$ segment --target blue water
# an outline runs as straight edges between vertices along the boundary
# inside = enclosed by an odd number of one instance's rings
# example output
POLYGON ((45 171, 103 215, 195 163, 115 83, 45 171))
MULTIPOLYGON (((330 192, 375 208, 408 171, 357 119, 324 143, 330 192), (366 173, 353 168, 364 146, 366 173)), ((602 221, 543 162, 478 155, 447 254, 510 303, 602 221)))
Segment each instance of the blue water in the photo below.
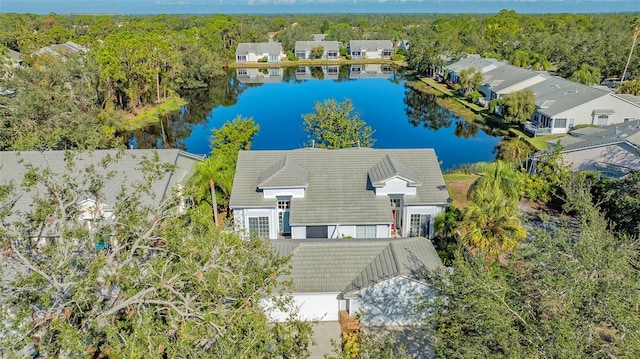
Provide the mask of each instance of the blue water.
POLYGON ((404 81, 394 83, 388 78, 369 78, 346 81, 324 80, 314 80, 267 83, 250 87, 241 93, 236 103, 228 107, 219 106, 212 109, 206 120, 193 127, 191 134, 185 141, 186 149, 193 153, 209 153, 211 129, 220 127, 227 121, 231 121, 239 115, 245 117, 251 117, 261 127, 253 142, 252 149, 264 150, 271 149, 295 149, 308 145, 309 141, 302 127, 302 114, 314 112, 314 101, 322 101, 329 98, 334 98, 341 101, 349 97, 353 102, 356 111, 374 130, 375 148, 434 148, 443 168, 448 169, 475 162, 493 160, 495 155, 492 151, 501 139, 479 130, 470 138, 458 137, 454 134, 457 125, 464 122, 448 113, 450 125, 436 130, 424 127, 422 122, 417 127, 410 123, 406 110, 405 98, 411 90, 405 86, 404 81))

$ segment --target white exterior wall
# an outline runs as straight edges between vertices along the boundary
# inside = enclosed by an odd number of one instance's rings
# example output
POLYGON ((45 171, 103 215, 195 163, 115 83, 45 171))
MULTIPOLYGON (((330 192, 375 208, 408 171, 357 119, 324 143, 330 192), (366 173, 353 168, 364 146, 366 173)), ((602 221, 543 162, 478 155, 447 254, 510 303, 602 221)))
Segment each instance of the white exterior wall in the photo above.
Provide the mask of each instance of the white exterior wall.
POLYGON ((291 238, 294 239, 306 239, 306 226, 291 226, 291 238))
POLYGON ((291 314, 297 312, 297 318, 302 320, 311 321, 337 321, 339 317, 339 310, 340 304, 337 298, 340 293, 292 293, 293 298, 290 310, 281 311, 271 307, 271 302, 268 300, 261 300, 260 305, 266 313, 269 320, 277 322, 286 322, 291 316, 291 314))
POLYGON ((278 233, 278 219, 276 209, 275 207, 272 208, 254 208, 238 209, 234 210, 234 220, 236 224, 236 230, 241 231, 248 235, 249 231, 249 223, 248 218, 253 217, 260 217, 265 216, 269 217, 269 239, 277 239, 278 233))
POLYGON ((523 81, 519 82, 513 85, 501 90, 496 94, 497 98, 501 98, 503 95, 508 94, 522 90, 532 86, 536 84, 546 80, 545 76, 538 75, 523 81))
POLYGON ((416 195, 416 187, 412 187, 408 186, 408 182, 402 178, 396 177, 385 182, 384 186, 379 188, 375 188, 375 192, 377 196, 385 196, 391 194, 416 195))
POLYGON ((263 189, 263 195, 265 199, 274 199, 279 196, 290 196, 293 198, 304 198, 305 188, 286 188, 282 189, 263 189))
POLYGON ((410 216, 413 214, 421 214, 430 215, 429 232, 428 238, 433 238, 433 233, 434 221, 436 216, 444 211, 445 207, 433 205, 434 206, 405 206, 403 209, 403 219, 402 237, 409 237, 410 223, 410 216))
POLYGON ((415 312, 415 304, 426 298, 432 299, 436 297, 436 292, 427 285, 423 283, 401 276, 397 276, 384 281, 380 282, 359 291, 360 296, 350 301, 350 314, 353 315, 361 314, 360 322, 364 326, 397 326, 421 324, 430 315, 430 311, 415 312))
POLYGON ((391 238, 391 226, 389 225, 377 225, 377 229, 376 234, 377 232, 377 238, 391 238))
MULTIPOLYGON (((574 126, 582 124, 595 124, 593 113, 594 109, 611 109, 615 112, 609 117, 609 125, 614 124, 623 123, 625 118, 640 118, 640 107, 632 104, 626 101, 616 97, 611 94, 608 94, 599 98, 553 116, 554 119, 567 118, 575 118, 574 126)), ((568 129, 560 129, 552 128, 552 133, 566 133, 568 129)))

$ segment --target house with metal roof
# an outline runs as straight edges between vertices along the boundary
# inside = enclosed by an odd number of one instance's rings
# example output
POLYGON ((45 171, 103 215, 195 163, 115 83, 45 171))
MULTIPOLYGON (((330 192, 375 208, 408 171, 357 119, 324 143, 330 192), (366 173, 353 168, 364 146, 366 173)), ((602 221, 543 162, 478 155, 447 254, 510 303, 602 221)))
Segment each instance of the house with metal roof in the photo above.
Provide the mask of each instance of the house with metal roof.
POLYGON ((296 41, 295 46, 295 55, 300 59, 309 59, 313 58, 322 59, 338 59, 339 55, 339 41, 322 41, 296 41), (320 57, 314 57, 312 54, 312 49, 320 47, 324 50, 320 57))
POLYGON ((533 71, 510 65, 504 65, 483 73, 483 83, 477 90, 485 95, 486 101, 499 99, 504 95, 519 91, 527 88, 546 80, 549 76, 543 72, 533 71))
POLYGON ((618 95, 602 88, 588 86, 554 76, 529 87, 535 94, 535 102, 536 108, 529 122, 525 123, 525 131, 536 136, 567 132, 577 125, 585 125, 606 126, 614 124, 619 124, 640 119, 640 98, 629 95, 618 95))
POLYGON ((271 239, 286 238, 298 239, 317 238, 329 239, 346 238, 379 238, 423 236, 432 238, 434 218, 445 210, 449 202, 449 196, 434 149, 379 149, 354 147, 334 150, 315 148, 307 148, 291 150, 257 151, 240 151, 238 158, 229 206, 233 213, 235 228, 241 232, 271 239))
POLYGON ((394 52, 394 47, 391 40, 350 40, 349 47, 349 53, 352 59, 390 59, 394 52))
POLYGON ((236 50, 235 57, 237 63, 252 62, 258 62, 262 59, 266 59, 268 63, 279 63, 284 58, 284 54, 282 44, 278 42, 267 42, 265 43, 239 43, 236 50))
MULTIPOLYGON (((65 151, 0 151, 0 185, 12 185, 15 191, 12 203, 12 214, 8 223, 29 213, 33 208, 33 199, 46 192, 46 188, 39 184, 27 191, 20 186, 25 176, 30 171, 47 172, 49 176, 62 180, 64 175, 70 175, 68 166, 73 162, 73 175, 79 176, 78 183, 82 183, 82 177, 88 170, 95 171, 96 175, 104 178, 99 198, 86 189, 78 187, 76 202, 79 209, 80 217, 90 228, 96 214, 109 219, 113 214, 113 209, 122 190, 136 191, 134 184, 142 183, 147 175, 141 169, 144 163, 151 161, 168 165, 166 169, 159 171, 151 182, 149 193, 140 193, 141 205, 155 207, 160 205, 172 195, 172 191, 185 185, 195 169, 195 164, 201 161, 203 157, 175 149, 159 149, 157 150, 97 150, 77 153, 65 151)), ((57 233, 46 233, 43 235, 56 237, 57 233)))
MULTIPOLYGON (((291 256, 291 272, 288 278, 292 282, 293 306, 297 308, 299 317, 304 320, 338 321, 339 311, 347 311, 351 316, 359 315, 362 326, 397 326, 419 324, 431 313, 427 311, 415 311, 415 303, 426 298, 433 298, 436 294, 425 279, 425 272, 442 270, 443 265, 435 249, 428 239, 415 237, 402 239, 340 239, 328 241, 324 240, 271 240, 272 247, 281 256, 291 256)), ((271 309, 267 309, 268 316, 275 321, 286 321, 290 313, 271 309)))
MULTIPOLYGON (((598 173, 602 176, 616 178, 623 177, 633 170, 640 170, 640 119, 603 127, 595 128, 591 127, 570 131, 571 136, 561 138, 554 146, 561 146, 559 152, 565 163, 570 164, 573 171, 592 171, 598 173)), ((531 156, 533 169, 538 161, 544 161, 545 157, 554 151, 555 147, 548 150, 538 152, 531 156)))
POLYGON ((478 55, 467 55, 467 56, 457 61, 447 65, 443 68, 448 72, 448 79, 456 84, 459 80, 459 74, 462 70, 472 68, 484 75, 486 73, 497 68, 504 66, 507 63, 491 58, 483 58, 478 55))

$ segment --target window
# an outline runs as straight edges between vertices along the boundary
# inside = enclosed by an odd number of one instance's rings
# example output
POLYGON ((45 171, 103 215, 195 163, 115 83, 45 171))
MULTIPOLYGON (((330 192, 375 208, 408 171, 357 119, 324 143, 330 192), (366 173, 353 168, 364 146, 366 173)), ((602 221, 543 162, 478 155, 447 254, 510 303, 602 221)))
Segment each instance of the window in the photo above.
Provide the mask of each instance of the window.
POLYGON ((392 55, 392 51, 390 50, 383 50, 382 53, 382 57, 391 57, 392 55))
POLYGON ((635 121, 635 118, 624 118, 624 122, 628 122, 635 121))
POLYGON ((554 124, 554 128, 566 128, 567 124, 567 119, 565 118, 561 118, 559 119, 555 119, 554 124))
POLYGON ((239 62, 243 62, 247 61, 247 56, 245 55, 238 55, 237 57, 237 61, 239 62))
POLYGON ((374 225, 357 225, 356 228, 356 233, 355 238, 376 238, 376 226, 374 225))
POLYGON ((333 50, 331 51, 327 51, 327 58, 337 58, 338 56, 338 52, 333 50))
POLYGON ((339 68, 336 66, 331 66, 327 67, 327 73, 330 74, 338 74, 339 72, 339 68))
POLYGON ((248 72, 247 73, 247 69, 237 69, 237 75, 242 76, 247 76, 248 72))
POLYGON ((306 52, 304 51, 298 51, 294 54, 300 59, 305 59, 306 57, 306 52))
POLYGON ((306 67, 298 67, 296 70, 296 74, 302 75, 306 74, 307 70, 306 72, 306 67))
POLYGON ((277 200, 277 206, 279 230, 279 234, 290 234, 291 230, 289 222, 290 206, 290 197, 279 197, 277 200))
POLYGON ((422 214, 411 214, 410 219, 410 231, 409 236, 413 236, 422 237, 429 235, 429 226, 430 216, 422 214))
POLYGON ((262 216, 260 217, 249 217, 249 230, 251 235, 256 235, 260 238, 269 238, 269 218, 266 216, 262 216))

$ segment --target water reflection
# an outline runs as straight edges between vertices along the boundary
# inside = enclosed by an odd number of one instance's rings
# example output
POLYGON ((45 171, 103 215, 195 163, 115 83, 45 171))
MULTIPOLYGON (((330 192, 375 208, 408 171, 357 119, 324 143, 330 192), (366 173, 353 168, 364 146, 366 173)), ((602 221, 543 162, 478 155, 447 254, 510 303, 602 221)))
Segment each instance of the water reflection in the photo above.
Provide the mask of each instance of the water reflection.
POLYGON ((283 68, 237 68, 236 71, 236 77, 239 82, 247 84, 264 83, 283 82, 283 68))
POLYGON ((394 68, 388 65, 374 64, 355 64, 350 66, 349 77, 351 79, 374 78, 389 78, 394 72, 394 68))
POLYGON ((404 102, 406 106, 405 111, 410 124, 416 127, 421 126, 436 131, 442 128, 451 126, 453 116, 451 112, 445 108, 438 105, 436 101, 437 97, 432 94, 426 94, 415 90, 405 84, 405 97, 404 102))

